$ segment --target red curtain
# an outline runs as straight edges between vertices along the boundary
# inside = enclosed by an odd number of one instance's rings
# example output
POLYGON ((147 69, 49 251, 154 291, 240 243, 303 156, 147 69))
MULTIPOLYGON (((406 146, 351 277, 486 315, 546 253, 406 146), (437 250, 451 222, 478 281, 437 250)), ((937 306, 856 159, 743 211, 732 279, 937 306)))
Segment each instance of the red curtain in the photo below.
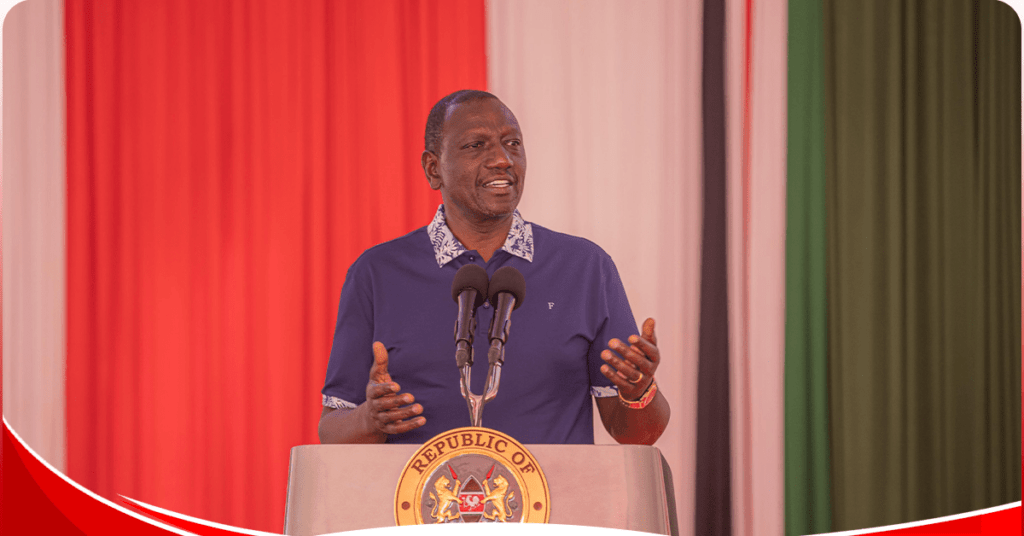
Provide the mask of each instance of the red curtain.
POLYGON ((432 102, 454 89, 486 86, 484 1, 417 1, 157 0, 137 1, 67 0, 66 5, 67 59, 68 301, 67 398, 69 476, 105 496, 121 494, 187 514, 247 528, 281 532, 290 447, 315 442, 320 398, 341 287, 348 265, 367 247, 427 224, 441 198, 428 188, 419 165, 424 123, 432 102))

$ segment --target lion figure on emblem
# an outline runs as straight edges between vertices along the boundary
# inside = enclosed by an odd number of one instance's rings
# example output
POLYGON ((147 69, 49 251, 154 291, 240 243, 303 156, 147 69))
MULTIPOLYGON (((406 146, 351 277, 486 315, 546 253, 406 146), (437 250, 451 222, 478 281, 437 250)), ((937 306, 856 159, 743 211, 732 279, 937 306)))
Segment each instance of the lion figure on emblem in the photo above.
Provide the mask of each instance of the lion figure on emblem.
POLYGON ((512 510, 510 502, 513 498, 513 493, 506 494, 509 484, 501 474, 492 479, 495 486, 493 492, 489 487, 488 482, 484 480, 484 488, 486 495, 484 499, 485 509, 482 515, 490 521, 505 522, 513 516, 512 510), (486 511, 486 504, 490 503, 494 508, 490 514, 486 511))
POLYGON ((450 490, 448 486, 451 481, 446 477, 442 475, 435 481, 434 486, 436 493, 432 492, 428 492, 430 496, 435 502, 431 515, 436 519, 435 523, 440 523, 457 520, 460 516, 458 509, 453 512, 450 511, 452 506, 458 504, 462 504, 462 500, 458 497, 457 492, 460 488, 460 481, 456 479, 453 488, 450 490))

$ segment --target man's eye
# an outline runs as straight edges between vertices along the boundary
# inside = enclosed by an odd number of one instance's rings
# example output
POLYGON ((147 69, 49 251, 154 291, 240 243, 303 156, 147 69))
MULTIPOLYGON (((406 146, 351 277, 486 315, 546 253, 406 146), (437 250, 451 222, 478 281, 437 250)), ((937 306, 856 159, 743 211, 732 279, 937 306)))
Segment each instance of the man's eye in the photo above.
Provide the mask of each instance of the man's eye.
POLYGON ((484 142, 477 141, 476 142, 472 142, 466 145, 465 148, 478 148, 482 146, 484 142))
POLYGON ((509 145, 517 147, 521 145, 521 141, 519 140, 510 140, 506 143, 509 145))

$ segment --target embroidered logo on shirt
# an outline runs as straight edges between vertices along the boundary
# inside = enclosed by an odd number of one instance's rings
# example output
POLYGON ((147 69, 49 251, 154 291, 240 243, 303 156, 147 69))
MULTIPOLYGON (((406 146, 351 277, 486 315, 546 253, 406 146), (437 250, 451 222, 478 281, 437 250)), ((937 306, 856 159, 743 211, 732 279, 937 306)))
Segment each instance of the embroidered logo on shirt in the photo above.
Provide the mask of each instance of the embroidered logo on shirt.
MULTIPOLYGON (((466 249, 452 233, 446 222, 444 215, 444 206, 442 203, 438 209, 433 219, 426 229, 432 244, 439 267, 443 266, 466 251, 466 249)), ((518 210, 514 210, 511 228, 501 249, 502 250, 532 263, 534 250, 532 229, 532 225, 524 220, 518 210)))

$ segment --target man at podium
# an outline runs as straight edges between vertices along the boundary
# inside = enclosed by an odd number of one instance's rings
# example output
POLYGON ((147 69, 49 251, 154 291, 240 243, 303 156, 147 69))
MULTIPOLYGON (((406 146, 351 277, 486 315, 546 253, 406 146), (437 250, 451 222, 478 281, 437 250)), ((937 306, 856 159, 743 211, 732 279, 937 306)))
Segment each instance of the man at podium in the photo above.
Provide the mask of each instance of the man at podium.
MULTIPOLYGON (((592 395, 606 430, 620 443, 652 444, 665 429, 671 411, 654 378, 660 359, 653 319, 647 319, 639 333, 615 265, 601 248, 586 239, 559 233, 525 221, 516 209, 525 187, 526 153, 520 126, 511 111, 492 94, 466 89, 442 98, 429 113, 421 162, 430 187, 441 192, 443 202, 429 225, 365 251, 349 268, 341 295, 336 329, 323 392, 319 435, 322 443, 421 443, 446 430, 471 425, 466 403, 460 392, 460 375, 454 359, 453 325, 458 311, 449 291, 456 271, 469 262, 483 267, 490 277, 501 266, 514 266, 525 278, 527 295, 513 315, 498 396, 486 405, 483 424, 529 444, 593 444, 592 395)), ((487 355, 487 329, 495 310, 486 302, 477 312, 475 355, 487 355)), ((488 360, 477 359, 472 368, 472 392, 482 391, 488 360)))

